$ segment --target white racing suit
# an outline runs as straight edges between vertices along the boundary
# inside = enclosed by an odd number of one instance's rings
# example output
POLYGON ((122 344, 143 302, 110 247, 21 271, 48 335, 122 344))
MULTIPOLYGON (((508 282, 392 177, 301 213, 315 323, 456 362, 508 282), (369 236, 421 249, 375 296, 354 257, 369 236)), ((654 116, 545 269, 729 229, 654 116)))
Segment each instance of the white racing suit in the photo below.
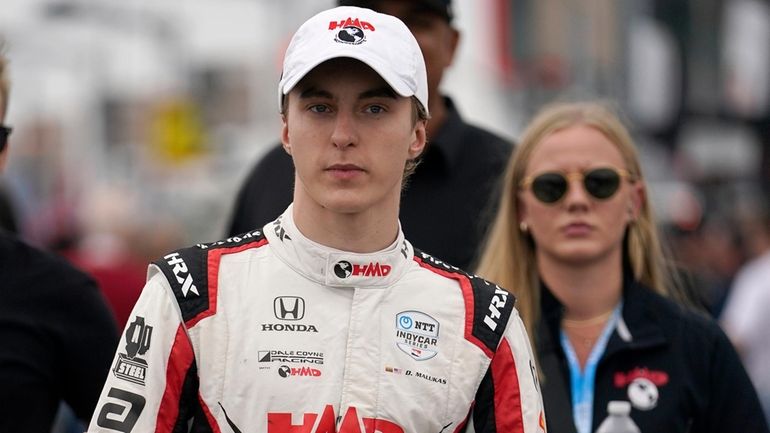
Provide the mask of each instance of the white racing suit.
POLYGON ((397 241, 386 250, 371 254, 354 254, 321 246, 303 237, 292 222, 291 207, 279 218, 258 231, 212 244, 202 244, 172 253, 150 266, 148 280, 126 327, 88 432, 363 433, 539 432, 545 430, 542 402, 527 334, 514 307, 514 297, 500 288, 415 250, 400 232, 397 241))

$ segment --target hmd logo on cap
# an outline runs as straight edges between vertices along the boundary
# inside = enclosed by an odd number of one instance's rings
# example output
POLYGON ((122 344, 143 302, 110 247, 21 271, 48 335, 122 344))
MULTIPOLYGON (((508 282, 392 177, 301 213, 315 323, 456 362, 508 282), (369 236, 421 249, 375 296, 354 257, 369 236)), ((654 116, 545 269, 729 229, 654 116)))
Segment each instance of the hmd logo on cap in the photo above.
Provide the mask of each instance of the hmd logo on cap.
POLYGON ((335 30, 339 29, 335 36, 335 41, 339 43, 358 45, 366 41, 366 36, 364 30, 375 31, 374 26, 367 22, 357 19, 347 18, 346 20, 332 21, 329 24, 329 30, 335 30))

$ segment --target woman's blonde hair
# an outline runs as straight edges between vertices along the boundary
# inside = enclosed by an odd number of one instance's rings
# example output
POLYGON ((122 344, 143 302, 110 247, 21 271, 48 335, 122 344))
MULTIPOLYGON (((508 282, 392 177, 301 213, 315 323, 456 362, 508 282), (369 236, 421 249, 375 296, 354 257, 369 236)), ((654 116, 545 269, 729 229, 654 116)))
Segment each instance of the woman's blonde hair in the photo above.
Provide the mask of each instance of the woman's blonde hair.
MULTIPOLYGON (((531 338, 535 336, 535 325, 539 322, 540 300, 540 282, 537 273, 534 242, 528 233, 519 230, 519 189, 533 150, 545 137, 556 131, 575 125, 584 125, 594 128, 604 134, 619 150, 633 181, 641 182, 646 189, 637 151, 628 131, 613 110, 605 104, 597 102, 580 102, 576 103, 559 103, 547 106, 530 122, 506 168, 498 212, 488 233, 476 272, 481 276, 511 291, 517 298, 517 307, 531 338)), ((624 259, 637 281, 663 295, 672 295, 670 275, 665 264, 655 220, 647 194, 643 194, 640 212, 635 222, 627 227, 624 243, 624 259)))

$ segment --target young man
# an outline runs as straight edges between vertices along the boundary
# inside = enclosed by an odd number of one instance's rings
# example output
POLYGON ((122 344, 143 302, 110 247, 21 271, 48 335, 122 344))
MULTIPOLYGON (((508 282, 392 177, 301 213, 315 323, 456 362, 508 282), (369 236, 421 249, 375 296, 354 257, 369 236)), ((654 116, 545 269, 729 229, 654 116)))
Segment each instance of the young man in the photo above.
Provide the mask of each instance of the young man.
MULTIPOLYGON (((445 70, 451 65, 460 39, 460 34, 453 24, 452 2, 448 0, 338 0, 338 5, 363 7, 398 17, 407 25, 418 41, 426 64, 431 120, 426 129, 429 145, 417 169, 402 193, 400 216, 403 231, 415 246, 465 270, 470 267, 490 218, 494 213, 497 195, 493 191, 504 168, 512 148, 510 143, 488 131, 465 122, 451 99, 441 94, 440 87, 445 70)), ((262 157, 249 174, 238 193, 230 223, 229 237, 253 230, 274 219, 293 200, 294 170, 291 157, 277 144, 262 157)))
POLYGON ((299 28, 288 47, 279 88, 283 146, 296 165, 294 202, 277 220, 244 236, 173 252, 151 266, 149 280, 135 308, 90 427, 91 432, 188 431, 255 432, 535 432, 544 427, 541 400, 527 336, 513 304, 515 299, 502 289, 413 249, 399 228, 398 211, 402 181, 425 146, 428 98, 424 61, 414 37, 400 20, 362 8, 340 7, 317 14, 299 28))
MULTIPOLYGON (((118 339, 117 329, 111 313, 97 286, 91 278, 76 270, 63 259, 31 247, 16 237, 0 229, 0 343, 0 432, 28 433, 50 431, 62 399, 72 408, 76 416, 87 423, 93 412, 118 339)), ((5 60, 0 43, 0 173, 4 167, 8 153, 7 139, 11 131, 4 124, 9 92, 5 60)))

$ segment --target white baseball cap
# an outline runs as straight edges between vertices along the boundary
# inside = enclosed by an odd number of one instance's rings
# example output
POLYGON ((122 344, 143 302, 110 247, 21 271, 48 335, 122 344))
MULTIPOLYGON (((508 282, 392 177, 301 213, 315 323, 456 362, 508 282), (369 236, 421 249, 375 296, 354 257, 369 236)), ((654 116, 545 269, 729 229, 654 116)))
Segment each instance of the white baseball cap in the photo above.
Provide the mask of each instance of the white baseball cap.
POLYGON ((425 63, 418 43, 406 25, 396 17, 357 7, 341 6, 321 12, 306 21, 297 31, 290 42, 285 55, 282 75, 279 85, 279 109, 282 109, 284 95, 288 94, 301 79, 316 67, 327 60, 344 57, 358 60, 366 64, 379 74, 392 88, 398 94, 404 97, 415 96, 428 113, 428 90, 425 63))

